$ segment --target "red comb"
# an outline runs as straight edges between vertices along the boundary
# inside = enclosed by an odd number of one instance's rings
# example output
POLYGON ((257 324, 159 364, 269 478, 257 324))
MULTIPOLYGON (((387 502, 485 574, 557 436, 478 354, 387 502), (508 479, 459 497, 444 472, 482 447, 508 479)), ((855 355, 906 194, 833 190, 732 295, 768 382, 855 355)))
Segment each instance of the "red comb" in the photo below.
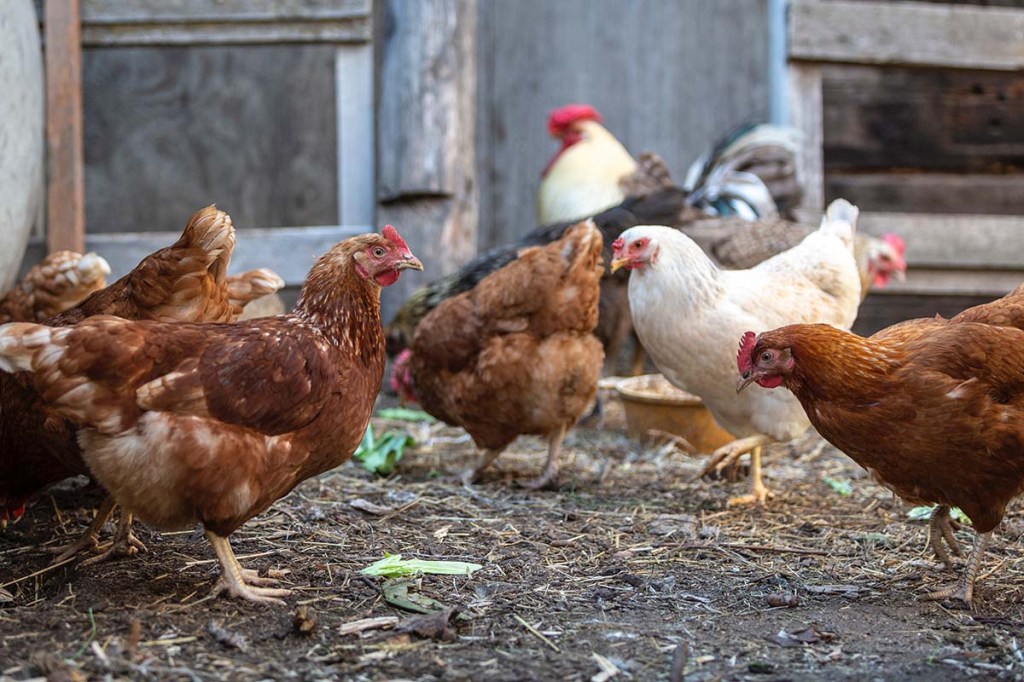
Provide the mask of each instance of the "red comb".
POLYGON ((882 240, 891 245, 899 254, 901 256, 905 256, 905 243, 904 239, 897 235, 892 233, 888 233, 882 236, 882 240))
POLYGON ((747 331, 740 340, 737 361, 739 371, 742 374, 751 369, 752 365, 751 355, 756 342, 756 334, 751 331, 747 331))
POLYGON ((392 225, 388 224, 383 227, 382 234, 385 238, 401 248, 408 250, 407 244, 392 225))
POLYGON ((549 114, 548 121, 548 132, 553 136, 559 136, 560 132, 573 123, 583 120, 593 120, 600 123, 603 120, 599 112, 590 105, 582 104, 569 104, 554 110, 549 114))
POLYGON ((614 241, 612 245, 613 251, 618 251, 622 249, 625 245, 624 239, 621 236, 614 241))

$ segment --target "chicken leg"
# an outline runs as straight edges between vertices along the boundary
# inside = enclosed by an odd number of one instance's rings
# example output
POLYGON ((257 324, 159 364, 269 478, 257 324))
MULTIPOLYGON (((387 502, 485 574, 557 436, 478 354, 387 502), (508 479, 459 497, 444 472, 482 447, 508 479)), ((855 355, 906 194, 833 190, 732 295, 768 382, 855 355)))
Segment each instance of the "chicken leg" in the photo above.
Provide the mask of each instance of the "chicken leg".
POLYGON ((215 596, 226 591, 230 596, 255 602, 285 606, 284 602, 276 597, 289 596, 292 592, 287 589, 266 587, 277 583, 276 579, 260 577, 255 570, 242 568, 235 556, 228 539, 207 530, 205 535, 213 548, 222 569, 222 574, 214 590, 215 596))
POLYGON ((58 554, 50 564, 53 565, 61 563, 84 551, 94 551, 99 545, 98 537, 100 531, 110 516, 116 504, 112 496, 108 495, 102 502, 97 510, 95 517, 87 528, 78 539, 69 544, 50 550, 58 554))
POLYGON ((552 486, 556 483, 558 474, 560 453, 561 447, 567 427, 563 423, 550 437, 549 442, 548 457, 543 472, 539 477, 523 483, 522 487, 533 490, 537 490, 547 488, 552 486))
POLYGON ((697 480, 706 476, 713 470, 720 471, 737 461, 739 457, 749 452, 751 456, 752 494, 736 497, 729 500, 729 505, 747 504, 753 502, 763 507, 767 500, 774 497, 774 493, 767 489, 763 483, 761 465, 761 452, 762 446, 774 440, 762 433, 754 436, 738 439, 716 450, 704 468, 693 480, 697 480))
POLYGON ((80 566, 94 565, 117 557, 130 557, 139 552, 147 552, 148 550, 145 544, 135 536, 132 530, 133 515, 122 508, 121 513, 111 545, 104 551, 96 556, 83 561, 80 566))
POLYGON ((964 555, 952 531, 962 529, 961 525, 950 518, 950 507, 946 505, 939 505, 933 511, 929 526, 929 545, 936 556, 947 568, 951 569, 953 565, 949 552, 958 557, 964 555), (950 549, 947 553, 946 545, 950 549))
POLYGON ((751 451, 751 465, 752 493, 745 495, 732 497, 727 502, 728 506, 733 506, 754 503, 757 507, 762 508, 766 505, 768 499, 774 498, 774 493, 765 487, 762 477, 762 464, 761 460, 762 446, 755 446, 751 451))
POLYGON ((467 486, 476 481, 480 473, 492 464, 495 459, 501 454, 502 449, 488 449, 479 458, 475 466, 467 469, 461 474, 461 478, 463 485, 467 486))
POLYGON ((930 593, 926 596, 927 600, 939 601, 949 599, 959 599, 967 606, 972 608, 973 588, 983 555, 985 547, 990 539, 992 531, 979 535, 968 559, 967 564, 958 581, 954 586, 930 593))
MULTIPOLYGON (((118 557, 131 556, 139 552, 146 552, 147 548, 143 542, 136 537, 132 531, 132 514, 122 509, 113 540, 110 546, 99 554, 83 561, 80 566, 94 565, 118 557)), ((113 497, 108 495, 101 504, 94 519, 84 533, 75 541, 70 544, 54 550, 60 554, 52 561, 51 565, 59 564, 82 552, 99 550, 98 536, 101 529, 117 505, 113 497)))

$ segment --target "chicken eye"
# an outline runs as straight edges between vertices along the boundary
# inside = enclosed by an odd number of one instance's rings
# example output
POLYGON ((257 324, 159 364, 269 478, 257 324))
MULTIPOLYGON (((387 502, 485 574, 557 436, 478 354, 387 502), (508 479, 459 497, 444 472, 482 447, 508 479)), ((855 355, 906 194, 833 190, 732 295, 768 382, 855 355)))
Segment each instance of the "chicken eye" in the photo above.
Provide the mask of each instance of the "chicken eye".
POLYGON ((385 256, 386 252, 384 248, 379 246, 372 249, 372 253, 375 258, 381 258, 385 256))
POLYGON ((771 352, 769 351, 765 351, 761 356, 761 360, 764 362, 769 362, 772 360, 773 356, 771 352))

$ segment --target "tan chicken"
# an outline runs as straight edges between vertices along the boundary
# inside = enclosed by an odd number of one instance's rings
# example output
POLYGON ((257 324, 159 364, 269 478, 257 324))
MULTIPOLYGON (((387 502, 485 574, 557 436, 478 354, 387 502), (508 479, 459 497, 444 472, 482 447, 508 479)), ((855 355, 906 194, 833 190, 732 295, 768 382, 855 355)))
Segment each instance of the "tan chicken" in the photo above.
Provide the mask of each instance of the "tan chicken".
POLYGON ((404 268, 423 269, 394 228, 386 225, 381 234, 360 235, 339 243, 314 263, 292 314, 229 324, 164 323, 97 316, 64 328, 25 323, 0 325, 0 369, 31 372, 31 382, 49 407, 80 426, 81 456, 90 471, 126 511, 161 529, 182 529, 200 522, 223 570, 219 589, 246 600, 277 603, 289 590, 265 587, 266 580, 240 567, 227 536, 303 481, 346 461, 363 437, 382 378, 385 354, 379 311, 380 288, 395 283, 404 268))
POLYGON ((410 353, 400 356, 393 378, 406 399, 417 399, 428 413, 450 424, 463 427, 485 452, 477 465, 463 475, 466 482, 473 481, 518 435, 537 434, 549 440, 548 457, 542 475, 525 485, 534 489, 552 485, 557 479, 560 449, 566 430, 572 427, 594 398, 603 360, 602 346, 592 333, 597 322, 602 243, 601 232, 589 221, 570 227, 558 241, 521 250, 518 258, 483 278, 473 289, 443 301, 418 325, 410 353))
POLYGON ((112 272, 106 260, 92 252, 82 255, 72 251, 57 251, 47 256, 44 260, 32 267, 19 283, 0 300, 0 323, 14 321, 43 321, 76 305, 94 292, 104 288, 106 284, 105 276, 112 272))

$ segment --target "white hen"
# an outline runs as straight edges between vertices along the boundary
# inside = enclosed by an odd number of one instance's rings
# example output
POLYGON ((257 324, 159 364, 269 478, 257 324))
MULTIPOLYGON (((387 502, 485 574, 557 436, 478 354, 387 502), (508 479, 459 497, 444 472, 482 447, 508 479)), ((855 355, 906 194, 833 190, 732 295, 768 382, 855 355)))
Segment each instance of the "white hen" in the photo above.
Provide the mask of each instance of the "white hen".
POLYGON ((793 247, 747 270, 721 271, 693 240, 676 230, 661 226, 639 226, 627 230, 615 244, 612 270, 625 266, 632 271, 629 282, 629 301, 636 334, 660 371, 675 385, 701 397, 719 424, 739 439, 715 452, 711 463, 733 461, 745 452, 751 452, 753 494, 733 499, 730 503, 755 502, 762 505, 771 494, 761 481, 760 450, 765 443, 791 440, 803 434, 810 424, 799 402, 787 389, 768 390, 760 387, 738 395, 735 389, 737 340, 748 330, 762 331, 790 324, 820 322, 848 330, 856 318, 861 287, 852 247, 858 209, 842 199, 830 204, 820 228, 793 247))

